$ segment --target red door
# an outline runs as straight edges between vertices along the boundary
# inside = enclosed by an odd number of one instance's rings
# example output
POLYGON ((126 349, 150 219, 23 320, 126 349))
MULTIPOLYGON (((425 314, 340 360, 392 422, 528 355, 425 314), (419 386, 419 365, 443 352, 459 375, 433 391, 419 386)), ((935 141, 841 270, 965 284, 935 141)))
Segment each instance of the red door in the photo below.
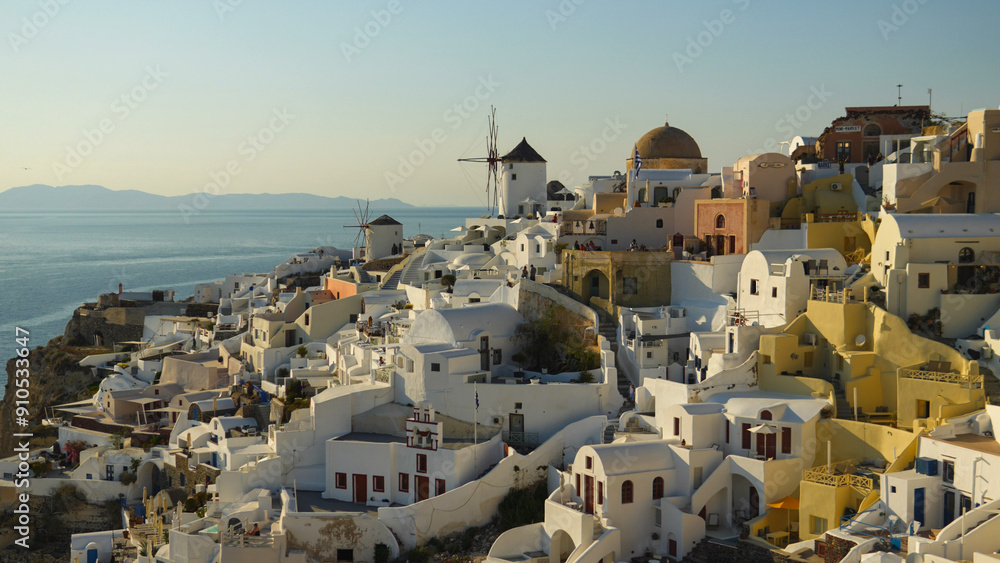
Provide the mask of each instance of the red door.
POLYGON ((594 514, 594 477, 586 474, 584 478, 585 482, 585 512, 588 514, 594 514))
POLYGON ((416 498, 416 502, 418 502, 430 498, 429 489, 429 478, 425 476, 418 476, 415 476, 416 498))
POLYGON ((359 474, 353 474, 354 494, 354 503, 366 503, 367 499, 367 475, 359 474))

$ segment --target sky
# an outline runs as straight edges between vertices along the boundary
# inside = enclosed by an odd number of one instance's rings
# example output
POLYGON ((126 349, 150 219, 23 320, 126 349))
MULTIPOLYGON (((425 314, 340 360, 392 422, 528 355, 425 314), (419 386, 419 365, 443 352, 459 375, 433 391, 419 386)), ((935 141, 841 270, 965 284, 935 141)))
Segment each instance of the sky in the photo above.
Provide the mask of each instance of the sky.
POLYGON ((548 161, 547 176, 570 186, 623 169, 637 139, 667 121, 694 136, 714 173, 746 154, 773 150, 795 135, 816 136, 850 105, 895 105, 900 83, 903 105, 932 104, 935 113, 958 117, 973 109, 1000 106, 1000 42, 994 41, 1000 6, 995 0, 808 1, 708 0, 694 2, 566 0, 438 1, 391 0, 266 2, 247 0, 105 1, 37 0, 4 2, 0 8, 0 190, 37 183, 53 185, 93 184, 160 194, 297 192, 377 198, 393 197, 418 205, 484 205, 486 167, 457 159, 485 155, 489 107, 495 105, 500 155, 510 150, 524 137, 548 161))

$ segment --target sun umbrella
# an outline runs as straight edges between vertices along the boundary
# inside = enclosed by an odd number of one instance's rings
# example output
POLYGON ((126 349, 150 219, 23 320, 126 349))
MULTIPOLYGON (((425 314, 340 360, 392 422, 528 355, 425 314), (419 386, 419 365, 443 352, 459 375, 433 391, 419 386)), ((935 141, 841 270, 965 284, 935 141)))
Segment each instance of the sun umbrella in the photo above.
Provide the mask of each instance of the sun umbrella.
POLYGON ((800 500, 787 495, 785 498, 767 505, 769 507, 786 510, 788 531, 791 532, 790 525, 790 512, 793 510, 798 510, 800 506, 800 500))

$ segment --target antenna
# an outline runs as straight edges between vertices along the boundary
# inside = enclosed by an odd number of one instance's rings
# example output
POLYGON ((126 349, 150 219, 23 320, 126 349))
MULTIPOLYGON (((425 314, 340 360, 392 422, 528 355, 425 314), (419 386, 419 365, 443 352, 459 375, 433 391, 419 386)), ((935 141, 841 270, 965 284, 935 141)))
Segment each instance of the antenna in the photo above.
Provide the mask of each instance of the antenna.
POLYGON ((898 83, 897 87, 898 91, 898 97, 897 106, 901 106, 901 89, 903 85, 898 83))
POLYGON ((487 148, 487 157, 463 158, 457 160, 461 162, 487 163, 487 180, 486 184, 487 204, 490 218, 494 213, 494 207, 498 208, 498 186, 499 182, 498 173, 498 167, 500 160, 497 148, 498 129, 495 118, 496 108, 491 105, 491 111, 488 117, 487 148))

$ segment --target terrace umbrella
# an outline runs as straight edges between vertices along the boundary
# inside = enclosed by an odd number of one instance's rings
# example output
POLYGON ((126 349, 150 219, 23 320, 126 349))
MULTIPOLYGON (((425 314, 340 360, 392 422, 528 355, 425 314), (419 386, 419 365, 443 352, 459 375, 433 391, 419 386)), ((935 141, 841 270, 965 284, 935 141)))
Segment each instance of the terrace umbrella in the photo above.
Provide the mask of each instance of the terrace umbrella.
POLYGON ((786 496, 785 498, 767 505, 769 507, 781 509, 785 509, 787 517, 787 528, 790 533, 790 511, 799 509, 800 505, 800 500, 790 496, 786 496))
MULTIPOLYGON (((777 430, 770 426, 766 424, 761 424, 748 429, 753 434, 762 434, 766 437, 764 439, 766 444, 768 435, 773 435, 777 434, 777 430)), ((748 456, 750 451, 748 450, 748 456)))

